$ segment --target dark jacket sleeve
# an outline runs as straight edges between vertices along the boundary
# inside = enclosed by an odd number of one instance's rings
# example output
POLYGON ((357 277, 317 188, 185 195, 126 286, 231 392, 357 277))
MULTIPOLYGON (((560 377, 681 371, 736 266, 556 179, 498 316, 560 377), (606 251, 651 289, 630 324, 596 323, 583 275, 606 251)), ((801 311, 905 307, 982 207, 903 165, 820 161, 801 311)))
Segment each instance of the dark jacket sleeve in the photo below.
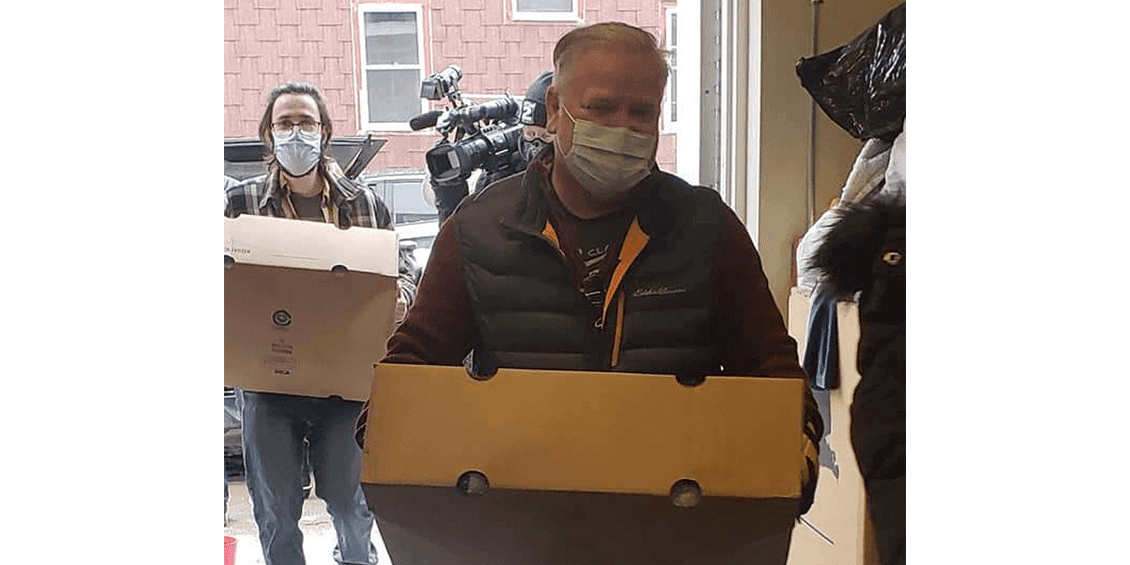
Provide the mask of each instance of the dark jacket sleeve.
POLYGON ((731 210, 727 207, 721 236, 713 267, 720 285, 718 297, 725 307, 720 309, 721 321, 719 338, 722 345, 722 362, 727 373, 781 377, 807 378, 799 363, 796 342, 788 333, 784 320, 775 303, 757 251, 745 227, 731 210))
MULTIPOLYGON (((428 264, 420 283, 415 304, 410 308, 404 321, 397 326, 387 343, 387 353, 381 362, 407 364, 460 365, 478 339, 471 301, 463 281, 461 259, 458 247, 455 222, 445 220, 434 242, 428 264)), ((363 450, 369 402, 366 401, 356 424, 355 437, 358 444, 363 450)))
MULTIPOLYGON (((721 237, 713 266, 719 282, 720 312, 720 322, 717 337, 722 346, 723 374, 731 374, 797 378, 808 384, 807 376, 799 362, 797 344, 787 332, 787 328, 773 298, 756 249, 745 227, 733 211, 727 208, 721 237)), ((820 440, 823 436, 824 424, 810 387, 805 386, 804 413, 805 420, 804 433, 808 441, 805 452, 808 467, 803 486, 802 514, 811 506, 815 491, 820 440)))
POLYGON ((478 339, 470 297, 467 293, 462 274, 462 262, 458 247, 456 222, 449 220, 443 224, 436 238, 413 305, 404 321, 397 327, 388 341, 387 353, 383 361, 393 363, 448 365, 460 365, 478 339))

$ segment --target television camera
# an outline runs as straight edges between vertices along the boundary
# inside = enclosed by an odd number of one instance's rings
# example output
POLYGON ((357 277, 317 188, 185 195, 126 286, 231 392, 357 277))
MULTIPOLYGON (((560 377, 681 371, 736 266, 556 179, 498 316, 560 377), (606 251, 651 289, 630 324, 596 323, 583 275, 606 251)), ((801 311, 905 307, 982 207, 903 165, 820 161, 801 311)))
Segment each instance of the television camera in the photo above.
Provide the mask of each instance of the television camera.
POLYGON ((526 162, 518 149, 523 127, 519 120, 519 103, 508 94, 501 98, 480 104, 468 104, 463 101, 458 84, 463 72, 457 65, 450 66, 422 81, 420 97, 430 100, 448 99, 450 108, 426 112, 409 120, 410 128, 415 131, 433 127, 443 137, 424 155, 442 222, 468 192, 467 180, 476 169, 483 169, 483 179, 493 180, 524 170, 526 162))

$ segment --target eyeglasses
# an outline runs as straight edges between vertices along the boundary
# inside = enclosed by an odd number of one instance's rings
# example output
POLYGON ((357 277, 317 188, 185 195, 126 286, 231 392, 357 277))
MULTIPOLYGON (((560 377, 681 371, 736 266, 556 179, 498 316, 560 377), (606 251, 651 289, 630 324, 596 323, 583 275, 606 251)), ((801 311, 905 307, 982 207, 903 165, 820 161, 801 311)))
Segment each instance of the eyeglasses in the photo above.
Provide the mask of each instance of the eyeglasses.
POLYGON ((308 119, 305 119, 299 122, 295 122, 288 120, 284 120, 272 123, 272 130, 276 133, 290 133, 295 127, 299 127, 303 131, 309 133, 315 133, 319 131, 321 124, 320 122, 308 119))

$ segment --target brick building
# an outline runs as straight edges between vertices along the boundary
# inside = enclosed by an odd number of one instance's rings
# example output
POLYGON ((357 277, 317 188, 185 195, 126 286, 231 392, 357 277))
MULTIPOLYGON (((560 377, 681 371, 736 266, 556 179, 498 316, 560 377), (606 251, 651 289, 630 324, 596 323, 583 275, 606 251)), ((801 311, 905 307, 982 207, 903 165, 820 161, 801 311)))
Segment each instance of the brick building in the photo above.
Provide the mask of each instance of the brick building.
MULTIPOLYGON (((337 135, 373 132, 389 141, 366 170, 394 182, 418 185, 425 170, 424 154, 440 137, 432 128, 413 133, 406 124, 410 117, 447 104, 420 99, 420 81, 454 63, 464 71, 459 85, 466 103, 482 103, 506 93, 521 98, 530 82, 543 71, 552 69, 552 49, 558 37, 582 23, 619 20, 650 30, 666 48, 673 33, 676 0, 426 0, 412 1, 308 0, 225 0, 225 127, 225 137, 254 137, 268 90, 290 79, 315 83, 325 96, 337 135)), ((665 105, 657 160, 662 169, 674 171, 675 148, 670 99, 665 105)))

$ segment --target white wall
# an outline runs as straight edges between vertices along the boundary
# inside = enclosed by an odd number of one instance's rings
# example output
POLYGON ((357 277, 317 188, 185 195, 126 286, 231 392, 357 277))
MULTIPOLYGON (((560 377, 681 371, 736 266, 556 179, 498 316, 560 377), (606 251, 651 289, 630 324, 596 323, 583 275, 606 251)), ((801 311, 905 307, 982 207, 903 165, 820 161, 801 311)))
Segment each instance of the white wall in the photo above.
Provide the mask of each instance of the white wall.
POLYGON ((787 312, 787 299, 792 280, 794 240, 808 230, 810 177, 815 179, 814 214, 819 215, 838 192, 862 143, 853 139, 816 109, 794 73, 798 59, 831 50, 851 40, 900 2, 896 0, 825 0, 815 7, 811 0, 722 0, 724 12, 731 14, 734 45, 730 51, 729 88, 734 104, 725 127, 733 129, 733 136, 723 144, 733 151, 729 168, 735 194, 731 204, 745 222, 758 249, 771 290, 781 312, 787 312), (812 15, 820 9, 818 31, 812 15), (814 50, 814 37, 819 40, 814 50))

